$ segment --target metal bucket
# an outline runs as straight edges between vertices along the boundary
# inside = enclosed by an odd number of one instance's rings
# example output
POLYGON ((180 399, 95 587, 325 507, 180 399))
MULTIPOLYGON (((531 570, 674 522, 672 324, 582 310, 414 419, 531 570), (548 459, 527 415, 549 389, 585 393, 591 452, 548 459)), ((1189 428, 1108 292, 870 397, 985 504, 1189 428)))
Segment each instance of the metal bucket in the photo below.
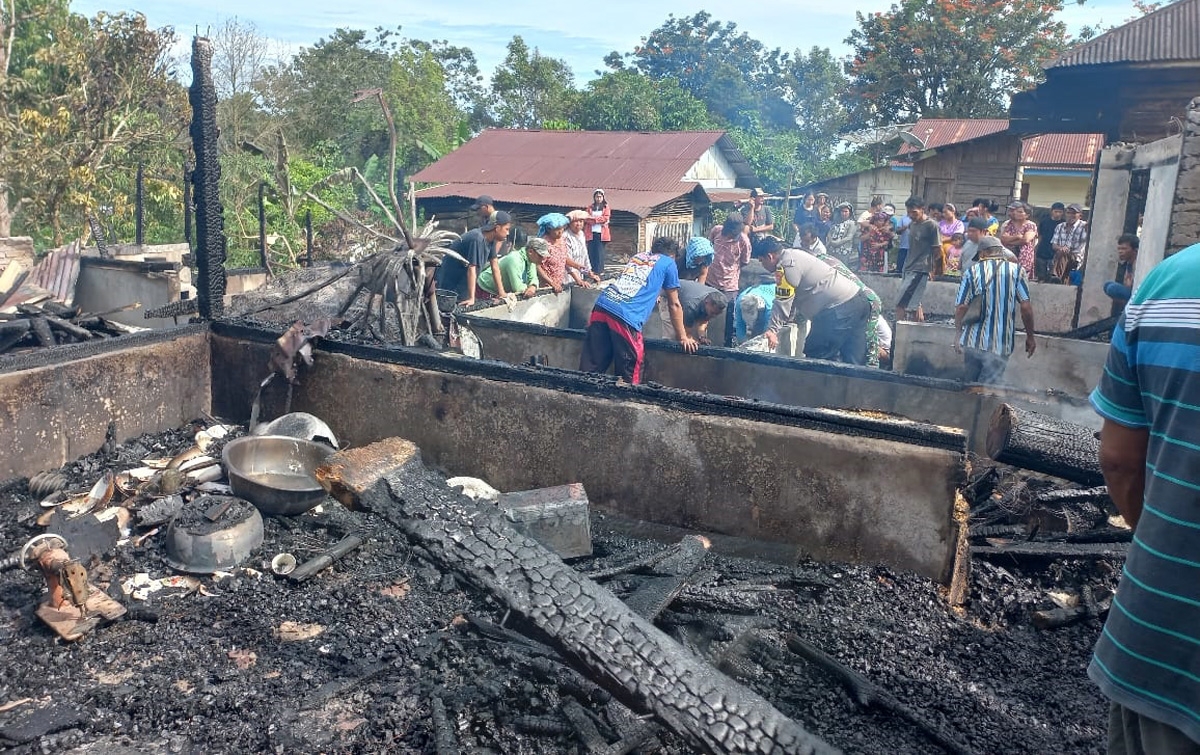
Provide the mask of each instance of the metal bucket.
POLYGON ((451 314, 456 309, 458 302, 458 294, 456 291, 443 289, 436 289, 435 294, 436 302, 439 312, 445 315, 451 314))

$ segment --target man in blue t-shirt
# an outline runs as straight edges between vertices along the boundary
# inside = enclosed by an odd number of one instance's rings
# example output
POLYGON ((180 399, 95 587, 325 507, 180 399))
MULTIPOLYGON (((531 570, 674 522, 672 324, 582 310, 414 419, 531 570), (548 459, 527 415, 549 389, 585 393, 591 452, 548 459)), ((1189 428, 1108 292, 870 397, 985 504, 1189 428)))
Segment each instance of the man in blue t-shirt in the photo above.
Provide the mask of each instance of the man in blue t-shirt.
POLYGON ((511 216, 506 211, 493 211, 480 228, 472 229, 450 244, 450 248, 463 258, 466 262, 447 256, 442 262, 437 274, 437 288, 455 291, 458 295, 458 303, 465 307, 475 304, 479 272, 486 267, 491 269, 497 291, 495 296, 502 298, 506 295, 496 253, 496 246, 507 238, 512 221, 511 216))
POLYGON ((612 364, 617 375, 634 384, 640 383, 644 354, 642 328, 654 310, 660 293, 666 293, 671 322, 677 338, 686 352, 695 353, 699 343, 687 334, 682 306, 679 297, 680 282, 675 258, 679 251, 679 243, 673 239, 659 237, 654 239, 650 252, 635 255, 617 278, 604 288, 594 306, 581 352, 580 371, 605 373, 612 364))
POLYGON ((1148 274, 1127 306, 1112 335, 1108 359, 1090 403, 1104 420, 1100 435, 1099 459, 1110 497, 1134 533, 1124 565, 1122 577, 1087 674, 1110 700, 1108 753, 1194 755, 1200 752, 1200 578, 1200 557, 1196 542, 1200 528, 1200 299, 1200 243, 1165 259, 1148 274))

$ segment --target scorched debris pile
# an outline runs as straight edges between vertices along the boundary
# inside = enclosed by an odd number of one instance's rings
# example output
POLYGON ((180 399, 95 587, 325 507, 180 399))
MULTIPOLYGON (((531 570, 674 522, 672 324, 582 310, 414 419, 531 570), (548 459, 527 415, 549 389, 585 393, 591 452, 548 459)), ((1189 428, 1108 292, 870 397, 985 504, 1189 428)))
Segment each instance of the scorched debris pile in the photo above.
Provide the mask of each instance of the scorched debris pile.
MULTIPOLYGON (((951 610, 936 586, 921 578, 877 568, 808 563, 790 567, 714 555, 703 538, 689 537, 672 546, 618 535, 602 517, 594 520, 594 555, 564 564, 523 538, 500 532, 501 520, 441 486, 444 480, 415 462, 373 489, 369 511, 351 512, 332 502, 297 517, 264 516, 264 542, 243 566, 202 578, 179 576, 167 563, 163 537, 143 527, 86 565, 93 583, 129 608, 120 620, 101 625, 79 642, 60 644, 33 614, 45 587, 35 572, 0 570, 0 641, 6 650, 0 682, 0 744, 22 752, 380 752, 690 752, 737 747, 754 730, 761 750, 926 753, 1095 752, 1103 742, 1106 705, 1083 674, 1099 626, 1094 611, 1059 629, 1036 629, 1034 615, 1085 593, 1096 599, 1115 586, 1119 558, 1053 556, 1027 569, 1024 557, 991 558, 975 563, 966 613, 951 610), (289 551, 305 562, 351 535, 366 541, 303 582, 270 574, 272 556, 289 551)), ((196 427, 110 446, 60 470, 67 493, 86 492, 104 472, 119 472, 149 456, 173 456, 193 444, 196 427)), ((25 479, 0 483, 0 555, 8 555, 38 531, 39 504, 25 479)), ((1045 481, 998 466, 976 476, 976 507, 1001 500, 1019 482, 1045 481)))

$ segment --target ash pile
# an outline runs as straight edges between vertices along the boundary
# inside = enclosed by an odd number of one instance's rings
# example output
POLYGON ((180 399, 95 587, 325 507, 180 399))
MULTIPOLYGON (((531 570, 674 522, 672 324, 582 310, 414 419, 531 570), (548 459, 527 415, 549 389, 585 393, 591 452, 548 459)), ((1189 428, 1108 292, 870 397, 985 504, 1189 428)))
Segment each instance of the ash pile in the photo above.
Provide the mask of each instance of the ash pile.
MULTIPOLYGON (((945 589, 921 577, 874 567, 808 562, 785 565, 715 554, 706 539, 692 534, 670 544, 626 536, 618 523, 588 509, 580 486, 536 492, 524 520, 481 484, 454 481, 481 499, 474 503, 447 486, 445 477, 409 460, 381 486, 370 472, 397 455, 365 449, 318 454, 341 477, 298 513, 264 515, 232 495, 225 451, 245 429, 208 419, 174 431, 106 447, 57 471, 1 484, 0 569, 0 745, 17 752, 303 752, 688 753, 700 751, 965 753, 1096 752, 1104 742, 1107 704, 1085 677, 1102 610, 1087 607, 1070 621, 1039 623, 1036 616, 1086 593, 1098 602, 1115 587, 1121 556, 1075 552, 1046 527, 1030 535, 985 528, 1029 526, 1034 510, 1016 507, 1020 485, 1043 492, 1064 484, 999 464, 977 472, 969 489, 976 549, 1033 543, 1062 552, 992 554, 975 561, 964 606, 950 606, 945 589), (63 538, 66 557, 80 562, 94 597, 113 602, 112 618, 89 612, 90 625, 70 641, 43 615, 54 591, 24 545, 40 534, 63 538), (198 545, 207 534, 251 532, 238 553, 198 545), (558 529, 536 529, 552 509, 558 529)), ((62 615, 71 614, 72 586, 60 591, 62 615)))

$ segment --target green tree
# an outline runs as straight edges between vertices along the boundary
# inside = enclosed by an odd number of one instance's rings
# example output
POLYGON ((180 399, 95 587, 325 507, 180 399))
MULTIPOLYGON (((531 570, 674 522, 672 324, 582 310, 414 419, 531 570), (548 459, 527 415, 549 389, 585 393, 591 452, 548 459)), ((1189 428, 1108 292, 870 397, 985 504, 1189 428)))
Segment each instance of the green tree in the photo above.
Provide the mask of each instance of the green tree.
MULTIPOLYGON (((792 125, 791 109, 781 96, 781 77, 789 56, 778 49, 770 49, 744 32, 738 33, 736 24, 717 21, 709 13, 702 11, 690 17, 671 16, 627 56, 636 70, 656 80, 672 78, 685 90, 704 102, 710 112, 727 124, 747 127, 754 120, 775 127, 786 128, 792 125)), ((625 66, 622 56, 612 53, 605 59, 609 66, 619 69, 625 66)))
POLYGON ((638 131, 693 130, 711 128, 714 121, 701 101, 682 88, 674 78, 653 79, 632 69, 609 71, 590 83, 580 97, 575 120, 582 128, 590 130, 627 130, 638 131))
POLYGON ((530 49, 521 36, 517 35, 509 41, 506 57, 494 72, 492 79, 492 116, 495 124, 507 128, 539 128, 549 122, 567 122, 574 111, 578 94, 574 88, 573 73, 564 61, 542 55, 537 48, 530 49))
POLYGON ((1062 9, 1062 0, 903 0, 885 13, 857 14, 858 24, 846 40, 854 51, 848 70, 853 80, 851 98, 857 103, 854 115, 859 125, 874 125, 915 120, 920 117, 979 118, 1004 116, 1010 94, 1036 86, 1041 77, 1041 64, 1059 54, 1065 47, 1066 28, 1054 15, 1062 9))
MULTIPOLYGON (((14 55, 2 86, 18 94, 4 99, 0 143, 0 181, 7 189, 8 206, 21 205, 20 226, 45 240, 61 244, 68 226, 82 230, 83 214, 108 205, 118 217, 132 213, 131 194, 124 193, 139 162, 144 163, 152 177, 177 172, 183 156, 182 134, 187 120, 184 92, 171 76, 167 57, 175 35, 168 29, 151 29, 142 15, 100 13, 90 21, 78 15, 64 15, 51 5, 42 17, 46 26, 34 38, 12 46, 24 59, 14 55), (125 172, 126 180, 116 180, 114 174, 125 172)), ((15 26, 18 37, 35 32, 36 28, 15 26)))

